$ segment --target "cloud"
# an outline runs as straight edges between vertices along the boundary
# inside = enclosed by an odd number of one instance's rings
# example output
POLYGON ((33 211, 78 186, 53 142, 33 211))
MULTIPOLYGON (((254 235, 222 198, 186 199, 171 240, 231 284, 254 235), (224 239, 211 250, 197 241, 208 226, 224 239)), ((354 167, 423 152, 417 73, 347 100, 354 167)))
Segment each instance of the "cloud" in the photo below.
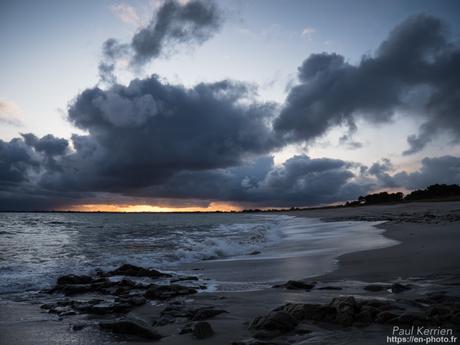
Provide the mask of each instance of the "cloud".
POLYGON ((201 83, 190 89, 161 82, 158 77, 153 76, 145 79, 132 81, 128 86, 115 85, 106 90, 98 88, 87 89, 78 96, 68 109, 69 120, 79 128, 88 132, 87 136, 74 136, 72 140, 75 152, 64 157, 61 162, 63 174, 44 176, 43 180, 49 189, 74 188, 101 191, 121 191, 141 188, 160 183, 171 176, 185 170, 196 171, 236 166, 246 160, 271 151, 281 145, 272 133, 270 123, 276 107, 270 103, 261 103, 254 100, 251 86, 227 80, 215 83, 201 83))
POLYGON ((13 102, 4 100, 0 100, 0 124, 18 127, 22 126, 22 122, 20 119, 21 115, 22 117, 22 112, 20 108, 13 102))
POLYGON ((121 3, 113 5, 110 8, 113 14, 117 17, 124 23, 138 26, 141 25, 141 20, 135 8, 127 4, 121 3))
MULTIPOLYGON (((213 2, 206 0, 195 0, 185 1, 167 0, 161 4, 148 24, 136 32, 130 43, 122 43, 112 37, 103 43, 102 59, 99 65, 99 73, 102 81, 111 84, 117 82, 114 73, 117 61, 122 58, 128 58, 132 67, 138 69, 153 59, 172 53, 180 45, 199 45, 207 40, 220 28, 223 18, 221 12, 213 2)), ((139 19, 133 8, 123 5, 116 5, 116 12, 128 20, 139 19)))
POLYGON ((48 156, 52 156, 63 155, 67 152, 68 148, 68 141, 62 138, 58 138, 50 134, 46 135, 41 138, 36 137, 33 133, 21 134, 26 144, 34 148, 37 152, 41 152, 48 156))
POLYGON ((457 113, 460 108, 460 47, 458 43, 451 40, 446 24, 439 19, 425 14, 421 14, 408 18, 395 28, 372 56, 363 56, 359 64, 353 65, 345 61, 343 56, 333 53, 311 54, 298 69, 298 84, 291 89, 279 117, 274 122, 274 129, 288 141, 311 141, 323 135, 331 128, 343 125, 354 128, 358 119, 364 119, 372 123, 390 122, 395 113, 399 112, 418 119, 422 123, 418 133, 408 137, 409 148, 404 154, 409 154, 419 151, 437 135, 444 134, 449 135, 455 143, 460 141, 460 118, 457 113))
POLYGON ((460 157, 447 155, 445 156, 430 158, 424 158, 421 162, 422 166, 419 170, 411 173, 403 172, 399 172, 393 176, 393 180, 396 185, 403 186, 409 189, 415 189, 424 188, 429 185, 434 184, 460 184, 460 157))
POLYGON ((290 158, 280 166, 275 166, 271 156, 263 156, 235 167, 202 171, 185 171, 175 175, 160 185, 142 190, 143 195, 151 195, 182 200, 190 198, 198 198, 203 200, 216 201, 224 200, 241 204, 272 207, 277 206, 301 206, 347 200, 355 198, 369 190, 370 185, 360 184, 354 182, 353 164, 340 160, 325 158, 314 159, 304 155, 299 155, 290 158))

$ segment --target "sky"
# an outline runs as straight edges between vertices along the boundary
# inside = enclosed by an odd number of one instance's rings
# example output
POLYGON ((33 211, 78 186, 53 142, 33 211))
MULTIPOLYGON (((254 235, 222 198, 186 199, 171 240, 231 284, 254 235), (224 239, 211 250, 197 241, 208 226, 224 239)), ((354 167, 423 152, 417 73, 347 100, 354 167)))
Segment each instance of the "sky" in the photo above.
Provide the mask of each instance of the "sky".
POLYGON ((355 200, 359 195, 381 190, 411 190, 435 183, 460 183, 460 77, 459 1, 323 1, 239 0, 217 1, 198 0, 78 1, 4 1, 0 1, 0 43, 3 51, 0 68, 0 210, 33 210, 44 209, 79 210, 162 211, 226 210, 253 207, 309 206, 355 200))

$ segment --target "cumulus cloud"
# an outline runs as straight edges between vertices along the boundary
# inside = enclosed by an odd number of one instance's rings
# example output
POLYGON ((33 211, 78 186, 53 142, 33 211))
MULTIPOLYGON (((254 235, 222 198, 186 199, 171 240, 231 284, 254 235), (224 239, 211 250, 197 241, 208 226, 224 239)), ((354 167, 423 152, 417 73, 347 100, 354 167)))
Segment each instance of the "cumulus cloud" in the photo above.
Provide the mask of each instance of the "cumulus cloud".
POLYGON ((341 160, 325 158, 314 159, 304 155, 299 155, 290 158, 280 166, 275 166, 271 156, 263 156, 235 167, 202 171, 185 171, 175 175, 164 183, 143 190, 144 195, 152 195, 177 199, 198 198, 211 201, 222 200, 258 206, 301 206, 353 199, 369 190, 371 184, 361 184, 354 181, 355 175, 352 171, 355 165, 341 160))
POLYGON ((268 153, 280 146, 272 132, 270 124, 276 108, 272 103, 261 103, 254 100, 251 87, 245 84, 227 80, 214 83, 201 83, 190 89, 162 82, 156 75, 145 79, 132 81, 127 87, 117 84, 106 90, 98 88, 87 89, 78 96, 68 109, 69 121, 90 134, 85 136, 74 136, 72 140, 75 152, 63 158, 61 164, 64 174, 48 174, 42 178, 49 188, 63 188, 68 187, 101 191, 136 189, 159 183, 179 172, 205 170, 235 166, 258 155, 268 153))
POLYGON ((419 119, 422 123, 419 132, 408 138, 409 148, 404 154, 409 154, 419 151, 437 134, 448 134, 456 142, 460 141, 460 118, 457 113, 460 108, 460 45, 451 39, 446 24, 439 19, 428 15, 421 14, 409 18, 396 27, 373 55, 363 57, 358 65, 353 65, 347 62, 343 56, 332 53, 313 54, 304 61, 298 72, 298 84, 291 89, 279 117, 274 124, 275 129, 285 138, 292 141, 310 141, 324 134, 331 128, 342 125, 354 128, 357 119, 361 118, 373 123, 389 122, 397 111, 419 119))
POLYGON ((18 106, 13 102, 5 100, 0 100, 0 124, 18 127, 22 125, 22 121, 20 119, 22 112, 18 106))
MULTIPOLYGON (((112 37, 103 44, 103 58, 99 65, 99 72, 102 82, 115 83, 114 72, 117 60, 121 58, 129 58, 132 66, 138 68, 158 57, 173 52, 180 44, 199 45, 209 39, 220 27, 223 17, 215 3, 207 0, 193 0, 185 2, 179 2, 175 0, 166 0, 158 9, 148 25, 137 31, 130 43, 121 43, 112 37)), ((117 13, 123 13, 123 18, 127 17, 131 20, 134 15, 132 11, 124 7, 117 7, 117 13)))
POLYGON ((114 15, 118 17, 124 23, 138 26, 141 24, 141 20, 135 8, 127 4, 121 3, 113 5, 110 8, 114 15))
POLYGON ((409 189, 415 189, 424 188, 429 185, 434 184, 460 184, 460 157, 447 155, 442 157, 424 158, 421 162, 421 168, 417 171, 411 173, 403 172, 399 172, 393 176, 393 180, 394 184, 405 187, 409 189))

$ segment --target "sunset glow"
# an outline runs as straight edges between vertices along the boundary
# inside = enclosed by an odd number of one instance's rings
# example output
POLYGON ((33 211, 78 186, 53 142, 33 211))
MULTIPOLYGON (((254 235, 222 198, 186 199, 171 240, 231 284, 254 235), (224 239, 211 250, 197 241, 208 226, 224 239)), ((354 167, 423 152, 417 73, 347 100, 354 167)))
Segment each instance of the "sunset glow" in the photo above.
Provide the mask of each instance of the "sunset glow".
POLYGON ((206 207, 192 206, 194 207, 171 207, 159 206, 144 204, 129 205, 119 204, 87 204, 77 205, 62 209, 59 211, 88 212, 124 212, 128 213, 143 212, 213 212, 220 211, 224 212, 237 211, 241 211, 240 207, 228 203, 212 202, 206 207))

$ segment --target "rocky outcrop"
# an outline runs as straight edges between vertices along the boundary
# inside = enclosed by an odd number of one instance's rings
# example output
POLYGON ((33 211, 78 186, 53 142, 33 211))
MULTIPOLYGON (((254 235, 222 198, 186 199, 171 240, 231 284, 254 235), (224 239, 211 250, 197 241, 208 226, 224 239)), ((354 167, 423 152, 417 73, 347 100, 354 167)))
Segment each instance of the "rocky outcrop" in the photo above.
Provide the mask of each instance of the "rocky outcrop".
POLYGON ((200 321, 202 322, 197 322, 192 328, 192 334, 195 338, 200 339, 205 339, 210 337, 214 335, 214 331, 210 324, 211 323, 209 323, 205 321, 200 321))
POLYGON ((151 328, 147 326, 131 320, 125 319, 113 321, 103 322, 99 322, 99 328, 103 330, 122 335, 136 336, 137 337, 153 340, 158 340, 162 338, 162 337, 158 332, 151 328))
POLYGON ((365 327, 375 323, 397 325, 458 325, 460 320, 460 297, 446 296, 442 294, 429 294, 426 298, 417 300, 418 304, 413 301, 398 300, 398 302, 394 302, 378 300, 357 300, 352 296, 345 296, 332 299, 330 303, 322 304, 289 303, 275 309, 266 315, 255 318, 248 328, 258 331, 253 336, 257 339, 271 339, 277 336, 287 333, 293 334, 295 329, 304 322, 312 322, 320 324, 327 323, 339 325, 345 327, 354 326, 365 327), (421 306, 419 311, 413 309, 414 305, 421 306))
POLYGON ((273 288, 283 288, 291 290, 311 290, 316 284, 316 282, 308 283, 302 281, 290 280, 289 281, 283 284, 278 285, 274 285, 273 288))
POLYGON ((158 271, 154 269, 149 269, 128 264, 125 264, 112 271, 108 272, 102 275, 109 276, 114 276, 118 275, 138 277, 147 277, 154 278, 167 277, 171 277, 171 275, 158 271))

